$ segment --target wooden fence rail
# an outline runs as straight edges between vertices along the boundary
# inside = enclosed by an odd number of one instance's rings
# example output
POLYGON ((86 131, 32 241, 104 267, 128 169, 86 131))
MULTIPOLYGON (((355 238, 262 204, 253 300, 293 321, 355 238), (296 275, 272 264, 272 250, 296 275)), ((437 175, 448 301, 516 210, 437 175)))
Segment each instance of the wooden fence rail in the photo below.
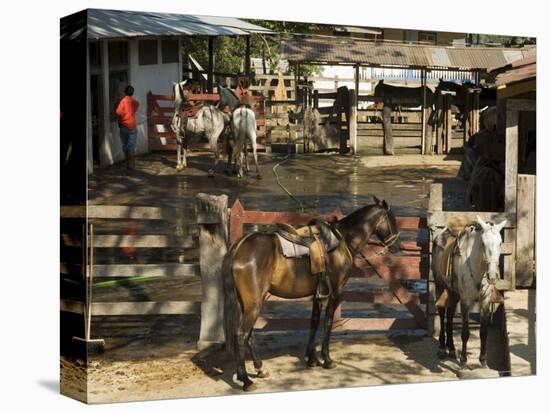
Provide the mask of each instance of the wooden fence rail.
MULTIPOLYGON (((189 217, 190 210, 185 208, 93 205, 86 206, 61 206, 62 229, 61 240, 62 249, 75 248, 82 249, 82 262, 61 262, 60 267, 61 278, 72 285, 76 283, 90 291, 97 290, 97 283, 109 283, 136 278, 175 280, 186 283, 194 283, 201 278, 201 270, 199 262, 121 263, 99 264, 95 262, 101 250, 106 253, 117 250, 126 251, 130 254, 135 254, 141 249, 156 249, 173 248, 181 250, 198 248, 198 236, 192 233, 197 221, 189 217), (121 234, 103 234, 103 232, 118 231, 139 232, 139 227, 128 222, 153 222, 166 221, 172 223, 169 227, 172 233, 159 235, 121 234), (85 234, 64 233, 78 226, 72 222, 93 222, 94 226, 89 225, 85 234), (179 228, 191 230, 190 234, 175 235, 179 228), (90 283, 92 276, 96 282, 90 283), (120 224, 112 225, 113 221, 120 224), (101 233, 94 235, 94 231, 101 233)), ((94 316, 192 314, 199 314, 201 306, 200 301, 128 301, 86 302, 88 296, 84 295, 81 301, 65 297, 61 298, 60 307, 62 311, 80 314, 90 314, 94 316)), ((155 226, 147 231, 156 231, 155 226)))

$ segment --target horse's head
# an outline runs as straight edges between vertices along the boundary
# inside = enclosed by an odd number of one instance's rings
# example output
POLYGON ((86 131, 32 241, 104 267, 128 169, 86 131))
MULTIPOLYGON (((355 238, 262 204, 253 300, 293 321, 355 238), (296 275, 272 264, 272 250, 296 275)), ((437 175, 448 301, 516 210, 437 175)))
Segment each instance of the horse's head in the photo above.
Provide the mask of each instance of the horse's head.
POLYGON ((374 92, 374 96, 378 96, 376 97, 382 96, 383 92, 384 83, 384 79, 380 79, 376 86, 375 87, 374 92))
POLYGON ((369 214, 374 222, 370 222, 371 225, 374 224, 374 229, 373 233, 378 237, 384 246, 392 253, 398 253, 401 247, 400 232, 394 215, 390 207, 385 200, 380 201, 376 196, 372 196, 375 203, 373 207, 374 213, 369 214))
POLYGON ((490 281, 495 281, 500 278, 499 265, 499 260, 501 252, 500 248, 502 243, 502 239, 500 233, 507 221, 505 220, 498 224, 494 224, 489 222, 485 222, 477 215, 477 222, 479 226, 477 230, 480 234, 483 258, 488 267, 487 274, 490 281))

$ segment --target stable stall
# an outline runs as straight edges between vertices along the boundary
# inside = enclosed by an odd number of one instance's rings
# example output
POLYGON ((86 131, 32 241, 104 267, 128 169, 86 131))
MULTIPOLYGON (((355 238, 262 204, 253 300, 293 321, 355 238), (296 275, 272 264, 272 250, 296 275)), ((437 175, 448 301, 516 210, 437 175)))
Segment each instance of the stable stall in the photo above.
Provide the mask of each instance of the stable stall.
MULTIPOLYGON (((350 126, 341 130, 342 138, 341 152, 346 152, 348 143, 353 153, 361 153, 373 140, 377 145, 382 143, 382 133, 384 144, 391 136, 391 128, 374 128, 363 124, 360 120, 379 115, 376 111, 362 113, 359 109, 360 102, 383 103, 383 99, 372 96, 355 96, 359 81, 359 73, 362 68, 375 68, 402 69, 408 71, 415 71, 419 74, 418 79, 423 92, 413 102, 406 98, 393 100, 392 104, 421 107, 417 116, 416 126, 395 128, 399 121, 391 122, 400 141, 395 144, 411 145, 419 148, 422 154, 432 154, 437 143, 435 139, 434 119, 431 115, 431 104, 427 99, 427 79, 447 71, 475 73, 475 82, 479 83, 480 74, 486 72, 488 68, 500 65, 505 65, 519 58, 523 58, 528 49, 435 46, 389 43, 331 37, 306 37, 298 36, 282 42, 281 55, 293 66, 297 79, 296 84, 305 83, 305 79, 300 79, 300 66, 306 64, 340 66, 351 66, 355 68, 355 87, 351 92, 353 104, 357 116, 350 118, 350 126), (410 130, 416 132, 411 135, 410 130)), ((472 98, 470 108, 474 113, 478 110, 479 99, 472 98)), ((302 93, 297 91, 298 102, 307 102, 302 93)), ((473 122, 478 123, 476 119, 471 118, 473 122)), ((470 128, 470 134, 476 131, 470 128)))

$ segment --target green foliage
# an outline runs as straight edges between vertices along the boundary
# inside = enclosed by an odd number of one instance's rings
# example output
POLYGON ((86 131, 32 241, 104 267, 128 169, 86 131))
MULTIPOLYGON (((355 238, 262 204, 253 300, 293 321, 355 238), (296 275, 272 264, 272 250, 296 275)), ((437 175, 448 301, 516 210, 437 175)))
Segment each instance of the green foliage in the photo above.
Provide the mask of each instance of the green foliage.
POLYGON ((525 45, 536 44, 536 38, 529 37, 513 36, 491 35, 480 35, 480 43, 483 45, 491 45, 503 47, 521 47, 525 45))
MULTIPOLYGON (((251 58, 265 58, 268 70, 275 71, 279 64, 280 56, 280 45, 282 40, 289 38, 295 33, 302 34, 310 34, 315 33, 322 29, 327 30, 333 26, 315 24, 264 20, 254 20, 246 19, 251 23, 261 26, 276 32, 275 35, 252 34, 250 40, 250 52, 251 58)), ((214 47, 215 71, 235 74, 241 71, 243 61, 245 57, 246 41, 244 36, 221 36, 214 39, 214 47)), ((182 47, 184 55, 191 54, 205 70, 208 65, 208 38, 203 36, 187 37, 182 47)), ((321 69, 316 65, 301 65, 299 74, 306 75, 318 74, 321 69)), ((290 73, 294 68, 289 68, 290 73)))

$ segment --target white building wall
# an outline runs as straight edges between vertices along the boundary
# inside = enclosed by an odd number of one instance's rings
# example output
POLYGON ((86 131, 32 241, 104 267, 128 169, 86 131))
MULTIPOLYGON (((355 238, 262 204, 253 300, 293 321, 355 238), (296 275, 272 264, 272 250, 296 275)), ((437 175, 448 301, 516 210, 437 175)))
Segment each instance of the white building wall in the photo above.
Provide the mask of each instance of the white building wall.
MULTIPOLYGON (((139 65, 138 40, 130 40, 129 45, 129 83, 135 88, 134 97, 140 104, 136 117, 138 133, 137 154, 148 153, 147 95, 150 90, 153 94, 172 95, 172 83, 178 80, 181 76, 180 63, 172 63, 162 64, 161 48, 160 39, 158 46, 158 65, 139 65)), ((124 159, 117 120, 111 121, 108 112, 104 116, 104 121, 106 126, 103 144, 100 149, 101 166, 109 166, 124 159)), ((103 78, 104 86, 104 105, 108 109, 109 83, 108 68, 107 55, 105 51, 103 55, 104 74, 103 78)))
MULTIPOLYGON (((314 80, 314 89, 319 89, 320 91, 327 90, 334 90, 337 83, 337 87, 346 86, 350 89, 355 89, 354 74, 355 76, 355 68, 351 66, 323 66, 321 69, 320 77, 325 78, 332 78, 332 80, 314 80), (346 79, 348 80, 341 80, 346 79)), ((372 91, 371 82, 360 81, 359 86, 359 95, 369 95, 372 91)), ((330 106, 334 103, 332 100, 322 101, 321 99, 318 106, 330 106)))

